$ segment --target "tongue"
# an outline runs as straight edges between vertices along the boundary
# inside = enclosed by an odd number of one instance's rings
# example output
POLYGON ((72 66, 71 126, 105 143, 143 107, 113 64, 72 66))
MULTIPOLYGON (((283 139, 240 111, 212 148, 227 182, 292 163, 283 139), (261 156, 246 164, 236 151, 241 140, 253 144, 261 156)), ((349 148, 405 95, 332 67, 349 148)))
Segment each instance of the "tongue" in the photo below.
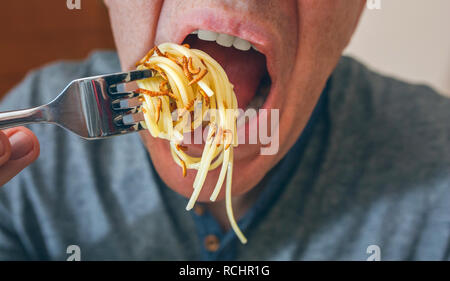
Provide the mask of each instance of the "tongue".
POLYGON ((234 90, 237 97, 238 107, 245 109, 256 93, 258 86, 262 79, 266 71, 266 63, 264 55, 252 49, 245 51, 238 50, 233 47, 223 47, 214 42, 203 41, 194 36, 190 35, 186 39, 184 43, 188 43, 192 48, 201 50, 207 53, 216 60, 224 69, 230 81, 234 86, 234 90))

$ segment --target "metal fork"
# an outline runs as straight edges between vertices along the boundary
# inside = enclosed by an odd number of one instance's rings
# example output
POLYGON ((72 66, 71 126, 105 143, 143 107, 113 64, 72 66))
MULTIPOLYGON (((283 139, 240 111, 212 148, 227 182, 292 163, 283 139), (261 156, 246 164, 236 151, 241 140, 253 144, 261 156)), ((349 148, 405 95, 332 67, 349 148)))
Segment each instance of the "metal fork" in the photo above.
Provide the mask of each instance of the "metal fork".
POLYGON ((138 70, 84 78, 72 81, 54 100, 45 105, 27 109, 3 112, 0 113, 0 129, 33 123, 50 123, 58 125, 77 134, 83 138, 88 139, 97 139, 134 132, 142 129, 142 127, 136 119, 136 114, 139 106, 130 106, 128 100, 139 95, 134 92, 119 92, 116 87, 121 84, 154 76, 151 70, 138 70))

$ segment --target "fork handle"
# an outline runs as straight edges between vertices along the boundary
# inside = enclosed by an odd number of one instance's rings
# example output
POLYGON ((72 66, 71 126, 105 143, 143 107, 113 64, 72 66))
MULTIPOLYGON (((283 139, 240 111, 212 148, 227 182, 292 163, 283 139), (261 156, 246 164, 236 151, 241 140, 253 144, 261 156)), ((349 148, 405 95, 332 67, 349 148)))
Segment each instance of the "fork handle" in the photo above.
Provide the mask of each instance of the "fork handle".
POLYGON ((47 105, 45 105, 28 109, 0 112, 0 129, 4 129, 23 125, 32 123, 49 122, 49 108, 47 105))

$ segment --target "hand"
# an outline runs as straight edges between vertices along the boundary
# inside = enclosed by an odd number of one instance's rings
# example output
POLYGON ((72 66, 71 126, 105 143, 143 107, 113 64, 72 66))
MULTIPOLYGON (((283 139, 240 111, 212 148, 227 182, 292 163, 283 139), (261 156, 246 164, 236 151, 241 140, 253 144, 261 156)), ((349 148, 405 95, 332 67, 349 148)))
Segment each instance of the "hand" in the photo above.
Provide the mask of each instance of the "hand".
POLYGON ((0 186, 5 184, 27 166, 39 157, 40 146, 37 137, 28 129, 24 127, 17 127, 0 131, 0 186))

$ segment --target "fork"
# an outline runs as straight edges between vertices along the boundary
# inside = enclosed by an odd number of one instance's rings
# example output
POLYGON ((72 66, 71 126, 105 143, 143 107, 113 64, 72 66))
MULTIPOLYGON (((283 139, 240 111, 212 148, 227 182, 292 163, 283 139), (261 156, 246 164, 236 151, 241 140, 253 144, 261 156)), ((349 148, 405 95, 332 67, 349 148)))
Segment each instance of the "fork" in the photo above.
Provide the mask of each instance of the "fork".
POLYGON ((139 131, 142 127, 137 119, 136 121, 139 105, 134 106, 129 102, 139 94, 133 91, 123 92, 118 91, 117 86, 121 84, 154 76, 151 70, 137 70, 135 71, 125 72, 89 77, 75 80, 68 84, 64 90, 52 101, 45 105, 27 109, 3 112, 0 112, 0 129, 33 123, 49 123, 58 125, 86 139, 99 139, 139 131))

